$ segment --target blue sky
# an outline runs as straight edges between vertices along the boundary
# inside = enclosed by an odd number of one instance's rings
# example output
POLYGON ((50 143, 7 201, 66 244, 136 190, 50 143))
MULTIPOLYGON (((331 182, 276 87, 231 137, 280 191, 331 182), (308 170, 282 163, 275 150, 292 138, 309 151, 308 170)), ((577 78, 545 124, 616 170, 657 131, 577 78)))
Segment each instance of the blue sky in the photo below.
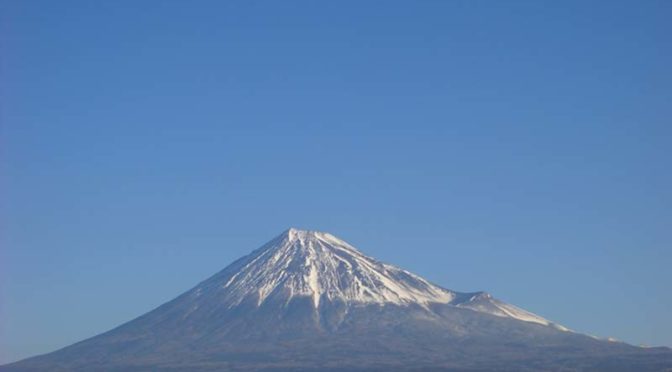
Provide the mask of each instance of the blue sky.
POLYGON ((373 257, 405 267, 447 288, 465 291, 483 290, 581 332, 653 345, 672 345, 672 171, 672 47, 672 4, 668 1, 582 1, 268 2, 0 1, 1 118, 0 363, 50 351, 110 329, 169 300, 291 226, 328 231, 347 240, 373 257))

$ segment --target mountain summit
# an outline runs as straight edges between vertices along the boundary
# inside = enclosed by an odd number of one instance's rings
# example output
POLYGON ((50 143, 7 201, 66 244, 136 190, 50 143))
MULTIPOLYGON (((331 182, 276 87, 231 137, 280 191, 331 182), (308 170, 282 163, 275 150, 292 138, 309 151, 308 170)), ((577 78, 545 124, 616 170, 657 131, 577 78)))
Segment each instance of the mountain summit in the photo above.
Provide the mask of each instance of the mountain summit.
POLYGON ((348 243, 328 233, 291 228, 248 256, 238 261, 195 290, 201 291, 205 288, 218 288, 225 289, 220 302, 230 307, 246 302, 261 305, 269 298, 287 305, 294 299, 302 297, 310 298, 315 308, 319 308, 321 301, 338 302, 352 306, 368 304, 391 304, 404 306, 417 305, 427 308, 431 304, 448 304, 500 316, 546 325, 552 325, 559 329, 566 329, 532 313, 494 299, 485 292, 461 293, 439 287, 416 275, 392 265, 379 262, 365 255, 348 243))
POLYGON ((0 371, 206 371, 233 370, 400 370, 404 369, 553 371, 557 370, 654 371, 672 367, 672 352, 666 348, 641 348, 582 335, 515 306, 496 299, 484 292, 464 293, 443 288, 405 270, 368 257, 351 245, 331 234, 292 228, 166 304, 110 331, 52 353, 0 367, 0 371))
POLYGON ((281 297, 287 302, 295 297, 305 296, 311 298, 315 308, 319 307, 321 301, 340 301, 347 303, 409 304, 414 303, 425 305, 432 302, 447 303, 455 299, 455 294, 431 284, 419 277, 398 268, 380 263, 364 255, 352 246, 328 233, 302 230, 291 228, 255 252, 237 265, 222 274, 227 278, 221 287, 228 289, 226 303, 233 306, 250 299, 256 300, 259 306, 270 296, 281 297))

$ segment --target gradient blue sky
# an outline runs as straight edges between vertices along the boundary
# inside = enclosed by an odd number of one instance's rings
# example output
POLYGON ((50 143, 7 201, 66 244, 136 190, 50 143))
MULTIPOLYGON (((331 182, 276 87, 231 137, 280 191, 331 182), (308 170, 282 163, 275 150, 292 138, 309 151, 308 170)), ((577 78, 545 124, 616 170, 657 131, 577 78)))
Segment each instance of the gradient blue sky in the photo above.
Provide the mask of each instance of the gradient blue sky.
POLYGON ((416 272, 445 287, 465 291, 483 290, 579 331, 638 343, 672 345, 672 46, 672 1, 585 1, 262 2, 2 1, 0 7, 2 178, 0 272, 0 363, 56 349, 107 330, 166 302, 291 226, 328 231, 353 243, 366 253, 416 272))

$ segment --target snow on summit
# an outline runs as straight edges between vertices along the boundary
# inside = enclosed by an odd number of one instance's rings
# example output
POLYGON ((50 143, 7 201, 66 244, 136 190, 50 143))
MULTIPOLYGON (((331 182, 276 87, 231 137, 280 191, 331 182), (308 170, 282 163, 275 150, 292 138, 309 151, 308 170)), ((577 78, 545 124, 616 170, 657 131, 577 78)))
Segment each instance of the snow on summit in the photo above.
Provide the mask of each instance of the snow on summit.
POLYGON ((231 307, 251 297, 256 297, 259 306, 272 294, 286 297, 305 296, 312 298, 314 306, 318 307, 323 299, 333 301, 338 300, 348 303, 383 303, 406 304, 412 303, 425 304, 433 302, 448 303, 454 298, 454 293, 436 286, 417 276, 396 267, 384 264, 364 255, 352 246, 330 234, 291 228, 236 264, 237 272, 226 275, 227 279, 221 286, 229 291, 227 298, 231 307))
POLYGON ((507 317, 564 329, 541 317, 493 298, 488 293, 459 293, 437 286, 419 276, 392 265, 385 264, 365 255, 348 243, 328 233, 290 228, 258 249, 234 263, 192 290, 192 296, 199 297, 204 291, 214 295, 222 305, 231 308, 244 303, 259 306, 270 300, 287 304, 293 299, 308 298, 317 310, 324 301, 344 303, 349 306, 370 304, 407 306, 413 304, 426 308, 431 304, 447 304, 501 317, 507 317))

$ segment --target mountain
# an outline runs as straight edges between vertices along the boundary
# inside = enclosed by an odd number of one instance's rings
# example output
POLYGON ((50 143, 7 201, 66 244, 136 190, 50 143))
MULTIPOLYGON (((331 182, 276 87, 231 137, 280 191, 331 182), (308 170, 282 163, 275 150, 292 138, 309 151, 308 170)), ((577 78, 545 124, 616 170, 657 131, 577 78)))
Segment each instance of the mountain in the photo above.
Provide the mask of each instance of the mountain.
POLYGON ((0 367, 0 371, 204 371, 237 370, 412 370, 507 371, 672 371, 672 350, 665 348, 642 348, 583 335, 517 307, 498 300, 485 292, 463 293, 445 289, 401 268, 383 263, 365 255, 349 244, 327 233, 290 229, 168 303, 110 331, 54 352, 0 367))

